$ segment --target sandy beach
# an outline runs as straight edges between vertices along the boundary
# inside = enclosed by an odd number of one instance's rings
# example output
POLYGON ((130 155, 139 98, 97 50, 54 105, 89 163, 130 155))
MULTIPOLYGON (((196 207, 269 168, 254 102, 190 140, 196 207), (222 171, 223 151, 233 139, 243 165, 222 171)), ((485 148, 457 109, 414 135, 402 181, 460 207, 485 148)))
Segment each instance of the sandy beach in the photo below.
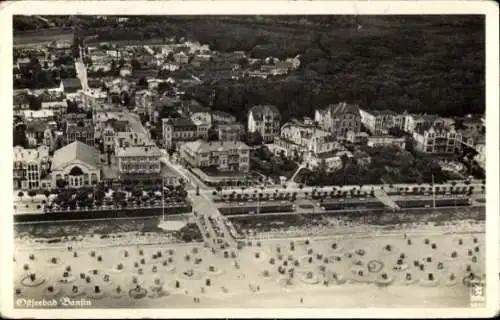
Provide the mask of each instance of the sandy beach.
POLYGON ((484 224, 461 228, 461 233, 451 234, 446 226, 432 228, 412 226, 412 232, 392 230, 388 232, 342 234, 329 236, 288 239, 263 239, 246 244, 242 249, 232 248, 214 253, 200 243, 194 244, 163 243, 131 245, 129 241, 134 235, 124 236, 110 247, 108 239, 62 243, 52 246, 18 239, 16 243, 14 289, 15 298, 47 299, 67 297, 88 299, 94 307, 141 307, 164 308, 203 307, 329 307, 469 307, 469 289, 463 282, 465 277, 478 277, 485 273, 484 240, 484 224))

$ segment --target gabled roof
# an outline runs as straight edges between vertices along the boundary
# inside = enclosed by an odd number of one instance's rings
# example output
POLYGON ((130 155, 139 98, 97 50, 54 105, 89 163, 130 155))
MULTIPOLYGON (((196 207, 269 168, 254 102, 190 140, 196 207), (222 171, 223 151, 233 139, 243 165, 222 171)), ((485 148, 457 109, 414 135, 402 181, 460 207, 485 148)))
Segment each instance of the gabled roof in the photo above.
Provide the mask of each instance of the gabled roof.
POLYGON ((196 126, 194 122, 189 118, 180 118, 176 119, 169 119, 168 122, 175 128, 195 128, 196 126))
POLYGON ((128 120, 120 120, 112 118, 105 121, 106 125, 108 125, 118 132, 125 132, 128 130, 129 124, 128 120))
POLYGON ((61 80, 63 84, 65 93, 66 92, 75 92, 83 88, 82 87, 80 80, 77 78, 70 78, 68 79, 63 79, 61 80))
POLYGON ((280 116, 280 112, 276 106, 272 105, 256 105, 252 107, 251 107, 249 111, 250 114, 251 112, 253 116, 258 118, 262 117, 264 113, 268 113, 268 112, 272 113, 276 116, 280 116))
POLYGON ((101 80, 95 79, 90 79, 89 78, 88 83, 89 88, 98 88, 102 87, 102 83, 101 80))
POLYGON ((332 116, 336 116, 351 113, 355 114, 359 114, 359 105, 349 104, 346 103, 346 102, 343 102, 333 105, 332 104, 327 107, 331 110, 330 111, 332 116))
POLYGON ((68 135, 76 133, 83 133, 92 134, 94 133, 94 129, 93 126, 87 126, 83 125, 83 126, 73 124, 69 124, 66 129, 66 132, 68 135))
POLYGON ((229 118, 232 119, 236 119, 234 118, 236 117, 231 114, 230 113, 218 110, 214 110, 213 113, 214 116, 221 117, 229 118))
POLYGON ((97 161, 99 154, 97 150, 79 141, 76 141, 68 145, 55 151, 52 162, 52 170, 57 169, 62 167, 75 161, 80 161, 90 166, 97 168, 98 164, 97 161))
POLYGON ((250 150, 250 147, 244 143, 240 141, 217 141, 209 142, 201 140, 195 140, 197 141, 187 142, 186 145, 189 145, 190 149, 191 149, 197 152, 202 152, 206 153, 209 152, 217 152, 237 149, 240 150, 250 150))
POLYGON ((392 115, 396 115, 396 112, 393 111, 388 109, 383 109, 385 110, 366 110, 364 111, 375 116, 392 115))

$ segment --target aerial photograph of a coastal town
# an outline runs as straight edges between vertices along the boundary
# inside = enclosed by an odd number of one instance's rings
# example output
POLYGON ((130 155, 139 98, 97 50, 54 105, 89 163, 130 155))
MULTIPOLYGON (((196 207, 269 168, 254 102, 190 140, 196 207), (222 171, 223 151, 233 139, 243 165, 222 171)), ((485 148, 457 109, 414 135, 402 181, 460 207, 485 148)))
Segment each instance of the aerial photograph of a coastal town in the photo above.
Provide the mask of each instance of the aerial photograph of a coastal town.
POLYGON ((14 233, 13 284, 14 308, 437 308, 484 308, 486 272, 485 233, 486 209, 485 140, 485 17, 480 15, 112 15, 14 15, 13 20, 13 195, 14 233))

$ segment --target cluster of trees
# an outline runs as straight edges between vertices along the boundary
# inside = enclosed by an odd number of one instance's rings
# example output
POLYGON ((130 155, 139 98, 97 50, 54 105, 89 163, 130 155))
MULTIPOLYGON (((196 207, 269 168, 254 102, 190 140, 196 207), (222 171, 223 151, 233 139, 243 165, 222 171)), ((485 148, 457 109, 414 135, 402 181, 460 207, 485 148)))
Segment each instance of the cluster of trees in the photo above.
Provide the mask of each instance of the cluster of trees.
POLYGON ((28 140, 26 134, 26 125, 23 123, 22 123, 15 125, 13 128, 13 146, 20 146, 24 148, 28 148, 28 140))
POLYGON ((49 69, 46 61, 42 66, 36 57, 31 57, 29 65, 21 67, 20 71, 20 77, 14 77, 13 80, 15 89, 23 89, 27 88, 32 89, 37 89, 55 87, 60 84, 61 79, 73 78, 76 77, 76 71, 74 67, 72 67, 74 61, 72 57, 68 56, 63 56, 54 60, 54 65, 58 68, 49 69))
MULTIPOLYGON (((152 204, 156 201, 161 200, 161 196, 154 195, 156 191, 161 191, 161 183, 148 181, 141 182, 134 186, 131 181, 127 180, 123 181, 123 188, 113 188, 113 192, 112 199, 105 199, 106 192, 111 191, 100 182, 95 188, 91 187, 85 187, 77 189, 69 188, 63 179, 56 182, 57 188, 52 190, 42 190, 38 192, 33 191, 34 194, 41 193, 46 195, 53 194, 57 195, 54 202, 58 207, 63 208, 75 209, 77 206, 81 208, 91 208, 96 206, 116 204, 123 206, 130 204, 134 204, 138 205, 145 204, 152 204)), ((173 201, 180 202, 186 199, 187 193, 182 185, 177 186, 166 186, 166 190, 163 191, 165 201, 169 202, 173 201)))
MULTIPOLYGON (((289 57, 299 53, 301 57, 301 68, 285 79, 226 81, 219 83, 220 97, 217 107, 224 111, 240 114, 252 104, 263 103, 273 103, 279 108, 286 120, 291 116, 311 115, 313 109, 333 102, 346 101, 377 109, 391 109, 401 112, 401 105, 410 112, 438 113, 447 116, 459 116, 469 112, 478 113, 484 112, 484 36, 480 21, 471 17, 471 28, 463 27, 452 18, 447 19, 426 17, 416 19, 413 23, 423 24, 426 20, 428 33, 425 42, 421 41, 424 29, 404 25, 413 19, 384 18, 384 23, 398 27, 388 31, 375 30, 372 34, 366 34, 363 30, 355 31, 342 29, 326 32, 316 29, 298 35, 285 28, 264 27, 256 31, 254 26, 218 23, 216 29, 232 28, 230 35, 225 32, 208 32, 211 28, 199 31, 200 36, 194 38, 206 43, 215 37, 214 50, 229 50, 221 43, 226 42, 231 46, 237 45, 233 33, 244 39, 258 37, 259 33, 265 33, 269 42, 261 38, 250 50, 243 45, 237 50, 246 50, 256 57, 266 56, 289 57), (447 37, 447 32, 453 33, 454 37, 447 37)), ((204 25, 191 23, 193 33, 198 32, 196 25, 204 25)))
POLYGON ((217 86, 221 93, 216 109, 243 116, 250 105, 262 103, 274 103, 282 113, 285 121, 292 117, 310 116, 315 108, 341 101, 345 101, 376 109, 390 109, 401 111, 402 106, 410 112, 438 113, 444 116, 458 116, 468 113, 482 113, 484 109, 484 19, 479 16, 458 17, 454 16, 372 16, 368 17, 344 16, 298 16, 292 17, 228 16, 201 17, 193 16, 171 17, 131 17, 127 22, 119 24, 114 18, 104 21, 89 17, 74 17, 84 33, 97 34, 100 41, 113 40, 140 40, 170 37, 174 35, 199 41, 220 52, 245 51, 258 58, 272 56, 284 59, 300 54, 301 67, 286 78, 221 81, 217 86))
POLYGON ((250 159, 252 168, 258 171, 268 177, 274 178, 278 178, 281 176, 290 177, 298 167, 297 163, 285 157, 283 152, 280 157, 273 155, 266 147, 262 147, 256 150, 251 151, 251 155, 250 159))
POLYGON ((351 185, 368 184, 391 183, 416 183, 431 182, 433 174, 435 183, 441 183, 447 181, 448 177, 435 160, 415 157, 409 152, 400 150, 396 147, 377 147, 369 150, 369 154, 371 158, 371 162, 369 166, 363 166, 358 164, 356 160, 343 157, 343 168, 334 172, 326 172, 325 166, 321 166, 316 170, 302 169, 298 176, 299 181, 308 185, 351 185))

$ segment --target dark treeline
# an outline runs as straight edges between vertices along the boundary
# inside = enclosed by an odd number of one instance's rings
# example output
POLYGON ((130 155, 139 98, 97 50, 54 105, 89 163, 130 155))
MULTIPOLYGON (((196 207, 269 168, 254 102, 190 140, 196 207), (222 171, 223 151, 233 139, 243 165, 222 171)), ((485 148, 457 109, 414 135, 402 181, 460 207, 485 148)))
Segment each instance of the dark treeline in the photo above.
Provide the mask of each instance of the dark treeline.
MULTIPOLYGON (((73 16, 69 21, 79 26, 86 36, 97 35, 97 40, 104 41, 163 39, 174 37, 179 40, 183 37, 210 45, 211 49, 221 52, 245 51, 253 58, 277 57, 281 59, 293 57, 300 53, 301 66, 287 77, 264 80, 254 79, 226 80, 217 82, 218 97, 216 108, 242 117, 250 105, 258 103, 273 103, 282 111, 285 120, 290 117, 311 116, 314 109, 341 101, 356 103, 367 109, 389 109, 400 111, 436 113, 446 116, 459 116, 469 113, 484 113, 484 48, 484 18, 479 16, 384 16, 324 15, 323 16, 135 16, 122 23, 112 18, 105 20, 90 16, 73 16)), ((196 90, 204 101, 209 91, 208 84, 196 90)))

